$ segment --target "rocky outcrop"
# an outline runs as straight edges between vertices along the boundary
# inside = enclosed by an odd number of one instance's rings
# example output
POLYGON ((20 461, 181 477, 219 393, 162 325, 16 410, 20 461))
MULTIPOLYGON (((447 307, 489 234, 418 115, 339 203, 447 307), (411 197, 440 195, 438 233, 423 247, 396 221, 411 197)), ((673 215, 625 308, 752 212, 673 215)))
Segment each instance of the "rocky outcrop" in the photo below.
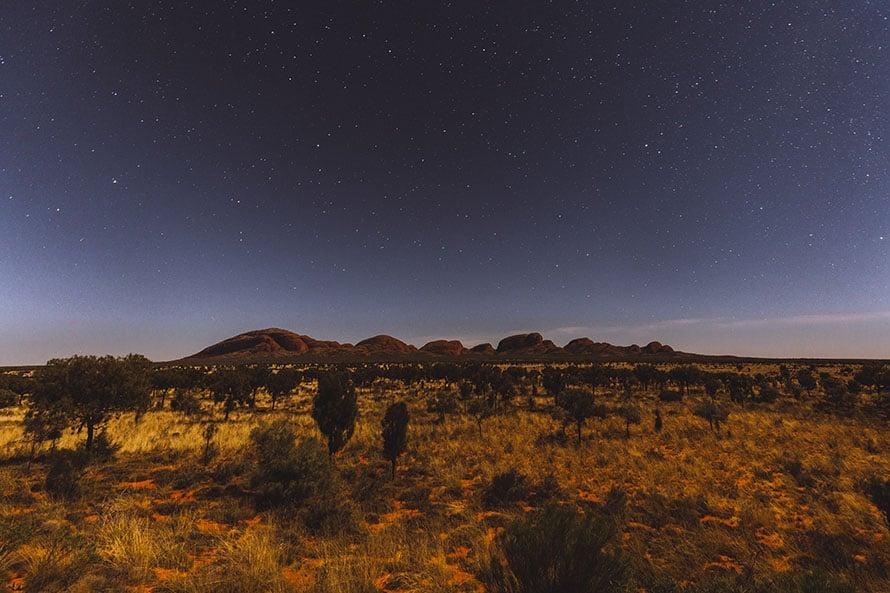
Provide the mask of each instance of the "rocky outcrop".
POLYGON ((429 342, 419 349, 389 335, 378 335, 361 341, 354 345, 317 339, 278 328, 268 328, 243 333, 210 346, 183 360, 191 362, 202 361, 213 363, 300 359, 308 361, 346 361, 455 359, 466 356, 476 357, 499 357, 505 359, 552 359, 557 360, 569 358, 610 359, 637 359, 696 356, 676 351, 669 346, 653 341, 642 347, 634 345, 624 347, 585 338, 572 339, 563 349, 538 333, 526 333, 509 336, 500 340, 496 349, 488 342, 466 349, 459 340, 437 340, 429 342))
POLYGON ((459 356, 464 354, 468 351, 459 340, 436 340, 428 343, 421 347, 419 351, 441 356, 459 356))
POLYGON ((404 354, 416 352, 417 348, 391 336, 385 335, 378 335, 358 342, 354 348, 358 350, 363 350, 369 353, 399 353, 404 354))

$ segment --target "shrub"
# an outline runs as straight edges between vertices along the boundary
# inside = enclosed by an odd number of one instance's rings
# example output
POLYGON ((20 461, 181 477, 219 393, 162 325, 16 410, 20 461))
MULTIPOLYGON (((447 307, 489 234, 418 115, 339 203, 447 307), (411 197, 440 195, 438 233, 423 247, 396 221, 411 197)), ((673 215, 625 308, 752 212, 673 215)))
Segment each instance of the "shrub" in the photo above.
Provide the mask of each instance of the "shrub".
POLYGON ((693 411, 694 414, 708 421, 711 428, 715 433, 720 431, 720 425, 728 419, 729 413, 727 409, 713 400, 708 399, 700 402, 694 406, 693 411))
POLYGON ((450 391, 443 390, 432 395, 427 401, 427 411, 437 415, 437 422, 441 423, 445 421, 446 414, 457 411, 457 402, 454 394, 450 391))
POLYGON ((754 401, 760 403, 772 403, 778 400, 780 395, 779 391, 771 385, 765 384, 760 386, 759 391, 754 401))
POLYGON ((318 379, 317 395, 314 400, 312 412, 312 417, 327 440, 329 454, 333 455, 343 447, 353 434, 357 415, 357 403, 355 390, 347 375, 341 372, 332 372, 321 375, 318 379))
POLYGON ((572 508, 550 505, 536 516, 511 523, 493 542, 489 558, 483 561, 478 577, 490 593, 608 593, 624 590, 627 568, 615 544, 617 531, 612 522, 598 517, 589 512, 579 513, 572 508))
POLYGON ((530 492, 528 477, 512 467, 506 471, 495 475, 483 491, 482 498, 483 505, 487 508, 500 507, 515 503, 526 498, 530 492))
POLYGON ((890 479, 877 476, 873 476, 864 482, 863 489, 866 495, 884 515, 886 521, 890 524, 890 479))
POLYGON ((386 411, 382 423, 383 450, 385 457, 391 462, 391 473, 393 478, 395 478, 397 461, 400 454, 404 451, 407 440, 407 430, 409 419, 408 410, 405 402, 398 402, 389 406, 386 411))
POLYGON ((642 417, 642 413, 640 407, 632 403, 626 403, 618 409, 618 415, 625 421, 625 438, 630 438, 630 428, 631 424, 637 425, 641 423, 642 417))
POLYGON ((82 451, 65 449, 56 451, 51 455, 45 481, 45 489, 51 496, 68 500, 74 500, 81 492, 81 481, 88 456, 82 451))
POLYGON ((170 403, 171 410, 179 412, 188 416, 195 416, 202 412, 201 402, 196 393, 191 390, 177 390, 173 398, 170 403))
POLYGON ((201 455, 201 463, 206 466, 208 464, 215 458, 218 453, 218 448, 213 440, 217 432, 217 426, 213 423, 207 423, 202 432, 203 445, 201 455))
POLYGON ((493 415, 495 411, 494 407, 494 403, 491 398, 483 396, 476 396, 467 402, 466 407, 467 413, 474 417, 476 421, 480 438, 483 436, 483 421, 493 415))
POLYGON ((856 395, 850 392, 846 384, 840 380, 827 374, 823 374, 822 381, 824 395, 818 403, 816 407, 823 411, 841 413, 850 413, 856 405, 857 399, 856 395))
POLYGON ((556 400, 565 388, 566 384, 565 378, 561 370, 553 367, 544 367, 541 377, 541 383, 544 389, 556 400))
POLYGON ((316 530, 326 530, 349 516, 349 509, 340 484, 324 445, 312 437, 297 443, 293 427, 284 418, 271 423, 256 428, 250 433, 251 449, 254 465, 250 480, 258 509, 280 509, 288 512, 297 511, 309 528, 316 530))
POLYGON ((659 400, 666 402, 676 402, 681 401, 683 397, 683 393, 678 390, 662 389, 659 394, 659 400))
POLYGON ((223 404, 224 420, 228 421, 230 413, 238 406, 242 406, 249 402, 252 391, 248 374, 241 368, 218 369, 211 375, 207 377, 208 385, 212 392, 214 401, 223 404))
POLYGON ((89 452, 92 458, 107 461, 113 459, 117 452, 121 449, 121 445, 111 439, 106 430, 103 430, 95 436, 92 448, 89 452))
POLYGON ((577 445, 580 445, 583 425, 588 418, 593 417, 605 418, 608 412, 604 406, 596 404, 592 394, 578 389, 567 389, 560 394, 558 400, 558 404, 576 424, 577 441, 577 445))

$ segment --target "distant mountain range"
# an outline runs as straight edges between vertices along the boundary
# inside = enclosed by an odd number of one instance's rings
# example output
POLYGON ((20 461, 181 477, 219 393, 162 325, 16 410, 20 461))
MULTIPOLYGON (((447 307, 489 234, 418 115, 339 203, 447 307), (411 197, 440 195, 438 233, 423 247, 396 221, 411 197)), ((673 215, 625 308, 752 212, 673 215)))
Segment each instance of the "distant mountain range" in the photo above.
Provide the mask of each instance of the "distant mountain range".
POLYGON ((212 345, 181 360, 187 362, 227 363, 263 361, 288 361, 292 360, 344 362, 353 361, 446 360, 558 360, 562 359, 647 360, 704 358, 704 356, 676 351, 672 347, 653 341, 644 346, 618 346, 603 342, 595 342, 588 338, 577 338, 561 347, 537 333, 516 334, 502 339, 495 347, 486 342, 467 349, 459 340, 434 340, 419 348, 388 335, 377 335, 353 344, 318 339, 279 328, 270 328, 243 333, 212 345))

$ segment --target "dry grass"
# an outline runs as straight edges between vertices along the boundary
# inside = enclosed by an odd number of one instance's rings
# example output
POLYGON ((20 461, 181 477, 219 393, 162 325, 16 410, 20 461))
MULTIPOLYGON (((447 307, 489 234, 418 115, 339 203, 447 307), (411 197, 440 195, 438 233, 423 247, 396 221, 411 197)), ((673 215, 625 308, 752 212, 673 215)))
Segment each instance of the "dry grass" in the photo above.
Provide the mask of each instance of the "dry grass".
MULTIPOLYGON (((617 418, 589 422, 581 448, 558 443, 559 426, 543 411, 518 410, 486 420, 481 438, 473 419, 451 414, 443 425, 425 411, 424 391, 377 388, 360 393, 361 415, 354 437, 335 460, 361 515, 359 530, 320 536, 279 515, 255 513, 244 478, 243 453, 251 428, 274 417, 288 417, 303 436, 318 436, 308 414, 309 389, 275 414, 235 412, 214 437, 221 454, 207 467, 199 463, 203 425, 168 411, 151 411, 137 423, 128 415, 109 424, 109 435, 123 447, 115 460, 89 466, 82 496, 72 503, 55 503, 42 492, 43 463, 28 470, 21 457, 20 409, 0 419, 0 450, 10 461, 0 467, 0 571, 8 571, 8 584, 30 591, 59 590, 98 578, 107 590, 266 592, 476 591, 479 586, 473 575, 497 529, 537 506, 532 500, 488 511, 481 505, 481 493, 493 475, 512 468, 536 481, 549 472, 559 481, 561 501, 607 509, 621 517, 621 545, 631 562, 637 587, 666 580, 686 587, 724 576, 766 581, 815 566, 843 576, 862 591, 890 591, 890 533, 884 518, 861 491, 861 482, 871 476, 890 475, 890 429, 866 419, 842 419, 813 412, 809 403, 784 400, 770 406, 733 407, 728 424, 719 437, 690 412, 691 402, 662 404, 664 431, 653 432, 654 397, 642 397, 644 420, 625 440, 623 423, 617 418), (408 450, 392 483, 380 451, 379 420, 387 402, 407 399, 412 414, 408 450)), ((67 434, 61 446, 73 446, 81 437, 67 434)))

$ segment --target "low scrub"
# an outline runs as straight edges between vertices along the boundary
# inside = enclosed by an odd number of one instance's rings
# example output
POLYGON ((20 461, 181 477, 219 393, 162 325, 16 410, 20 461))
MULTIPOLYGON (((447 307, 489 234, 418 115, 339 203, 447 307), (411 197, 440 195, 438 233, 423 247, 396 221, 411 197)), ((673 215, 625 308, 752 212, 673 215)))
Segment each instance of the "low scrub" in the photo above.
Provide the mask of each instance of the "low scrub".
POLYGON ((63 449, 55 451, 49 456, 47 474, 45 480, 45 486, 46 492, 55 498, 72 501, 79 496, 81 491, 81 481, 89 456, 82 450, 63 449))
POLYGON ((483 505, 487 508, 503 507, 515 503, 528 497, 532 488, 527 477, 512 467, 508 470, 495 475, 483 491, 482 496, 483 505))
POLYGON ((293 426, 285 420, 279 420, 269 424, 263 425, 250 432, 251 448, 254 465, 250 478, 250 483, 254 493, 256 505, 259 510, 282 509, 288 512, 297 511, 309 529, 325 531, 333 529, 350 518, 351 509, 326 447, 318 439, 310 438, 297 442, 293 426))
POLYGON ((493 542, 488 560, 483 561, 478 577, 489 593, 611 593, 625 590, 627 568, 616 545, 617 530, 613 522, 588 512, 580 513, 573 508, 550 505, 534 517, 517 521, 509 525, 493 542))

